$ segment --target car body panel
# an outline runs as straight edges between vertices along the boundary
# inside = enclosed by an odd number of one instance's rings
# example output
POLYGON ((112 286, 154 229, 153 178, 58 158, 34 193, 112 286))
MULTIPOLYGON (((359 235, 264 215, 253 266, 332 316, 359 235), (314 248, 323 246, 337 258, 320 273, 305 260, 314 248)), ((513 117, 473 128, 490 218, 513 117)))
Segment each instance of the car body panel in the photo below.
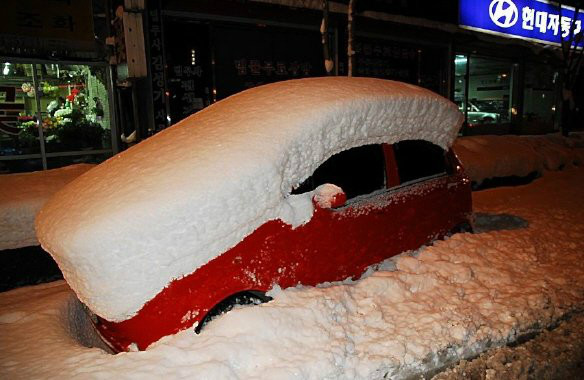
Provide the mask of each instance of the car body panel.
MULTIPOLYGON (((341 281, 348 278, 357 279, 368 267, 407 250, 413 250, 444 236, 460 225, 470 222, 471 202, 470 184, 454 154, 450 150, 447 155, 452 174, 442 174, 412 183, 403 184, 378 191, 371 194, 355 198, 342 207, 335 209, 316 208, 314 215, 308 223, 295 228, 279 220, 267 222, 234 247, 189 275, 172 282, 133 317, 120 323, 110 322, 101 318, 97 326, 102 336, 117 351, 127 350, 130 345, 143 349, 163 336, 174 333, 200 322, 215 305, 230 296, 243 291, 268 291, 275 285, 285 288, 300 284, 313 286, 324 282, 341 281)), ((395 167, 392 156, 386 157, 387 167, 395 167)))

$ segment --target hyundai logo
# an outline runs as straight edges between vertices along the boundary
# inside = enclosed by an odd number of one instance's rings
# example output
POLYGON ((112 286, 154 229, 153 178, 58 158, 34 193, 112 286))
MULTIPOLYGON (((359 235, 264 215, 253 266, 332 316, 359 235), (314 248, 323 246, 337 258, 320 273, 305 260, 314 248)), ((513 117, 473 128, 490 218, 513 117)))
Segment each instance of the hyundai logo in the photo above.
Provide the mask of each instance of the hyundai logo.
POLYGON ((513 26, 517 22, 518 16, 518 10, 515 4, 510 0, 494 0, 490 3, 489 10, 489 14, 492 21, 498 26, 502 28, 508 28, 513 26))

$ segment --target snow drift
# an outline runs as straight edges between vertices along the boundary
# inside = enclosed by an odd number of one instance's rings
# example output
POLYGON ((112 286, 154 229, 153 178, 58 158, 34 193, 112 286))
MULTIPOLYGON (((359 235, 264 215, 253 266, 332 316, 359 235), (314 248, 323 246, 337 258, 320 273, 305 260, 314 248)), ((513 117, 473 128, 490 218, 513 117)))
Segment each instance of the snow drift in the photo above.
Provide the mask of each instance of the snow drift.
POLYGON ((564 137, 558 134, 535 136, 505 136, 487 135, 463 137, 457 139, 453 145, 453 149, 461 161, 467 174, 471 180, 479 184, 486 179, 513 176, 523 177, 535 172, 541 175, 544 170, 557 170, 569 165, 578 165, 584 163, 584 134, 573 134, 569 137, 564 137))

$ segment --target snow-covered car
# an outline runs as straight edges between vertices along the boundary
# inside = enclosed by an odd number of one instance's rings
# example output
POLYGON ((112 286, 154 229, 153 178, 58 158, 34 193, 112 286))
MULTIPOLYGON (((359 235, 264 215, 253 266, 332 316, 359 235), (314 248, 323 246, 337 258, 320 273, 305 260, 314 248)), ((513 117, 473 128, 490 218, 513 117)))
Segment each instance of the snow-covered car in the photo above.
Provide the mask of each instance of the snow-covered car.
POLYGON ((35 224, 40 242, 58 263, 70 287, 96 316, 96 327, 104 339, 116 350, 144 349, 162 337, 204 322, 224 306, 227 299, 263 297, 275 285, 282 288, 359 278, 368 267, 406 250, 415 249, 471 223, 471 186, 456 156, 449 149, 461 125, 462 116, 455 104, 423 88, 403 83, 370 78, 327 77, 287 81, 257 87, 232 96, 197 113, 90 170, 55 195, 39 213, 35 224))

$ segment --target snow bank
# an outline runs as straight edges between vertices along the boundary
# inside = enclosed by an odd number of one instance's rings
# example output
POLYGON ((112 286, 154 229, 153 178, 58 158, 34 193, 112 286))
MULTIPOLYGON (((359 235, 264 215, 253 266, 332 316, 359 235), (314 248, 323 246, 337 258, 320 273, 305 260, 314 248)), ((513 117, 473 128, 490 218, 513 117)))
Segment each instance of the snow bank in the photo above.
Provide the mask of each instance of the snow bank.
POLYGON ((462 137, 456 140, 453 147, 471 180, 480 184, 484 180, 489 178, 515 176, 523 177, 533 172, 542 173, 544 169, 549 170, 557 170, 566 166, 584 163, 584 134, 574 134, 566 138, 556 133, 555 135, 530 136, 503 136, 489 135, 462 137))
POLYGON ((48 199, 57 191, 68 183, 94 166, 90 164, 78 164, 56 169, 27 173, 0 175, 0 250, 20 248, 39 244, 37 240, 34 228, 34 220, 37 213, 48 199))
POLYGON ((188 274, 236 244, 266 221, 280 219, 295 226, 310 220, 313 210, 308 195, 289 195, 292 188, 300 183, 330 156, 351 147, 380 142, 392 143, 404 139, 424 139, 446 148, 452 144, 463 118, 453 103, 425 89, 402 83, 369 78, 325 77, 280 82, 248 90, 230 97, 199 112, 100 165, 62 190, 44 206, 37 219, 37 233, 42 246, 54 256, 69 284, 85 304, 102 317, 114 321, 127 320, 171 281, 188 274))
POLYGON ((386 268, 351 284, 335 284, 313 288, 294 288, 273 292, 274 300, 262 305, 237 309, 213 321, 198 336, 190 329, 162 339, 146 351, 109 355, 98 349, 84 347, 92 338, 82 337, 83 345, 71 337, 86 336, 84 315, 79 312, 72 293, 64 282, 19 289, 0 294, 0 378, 187 378, 216 379, 349 379, 414 378, 454 361, 515 340, 519 335, 540 330, 559 321, 568 313, 584 311, 584 223, 584 197, 584 168, 570 168, 562 171, 552 172, 526 186, 487 190, 472 194, 476 210, 483 213, 516 215, 530 222, 527 228, 478 234, 456 234, 451 238, 421 249, 416 256, 404 254, 388 262, 386 268))

